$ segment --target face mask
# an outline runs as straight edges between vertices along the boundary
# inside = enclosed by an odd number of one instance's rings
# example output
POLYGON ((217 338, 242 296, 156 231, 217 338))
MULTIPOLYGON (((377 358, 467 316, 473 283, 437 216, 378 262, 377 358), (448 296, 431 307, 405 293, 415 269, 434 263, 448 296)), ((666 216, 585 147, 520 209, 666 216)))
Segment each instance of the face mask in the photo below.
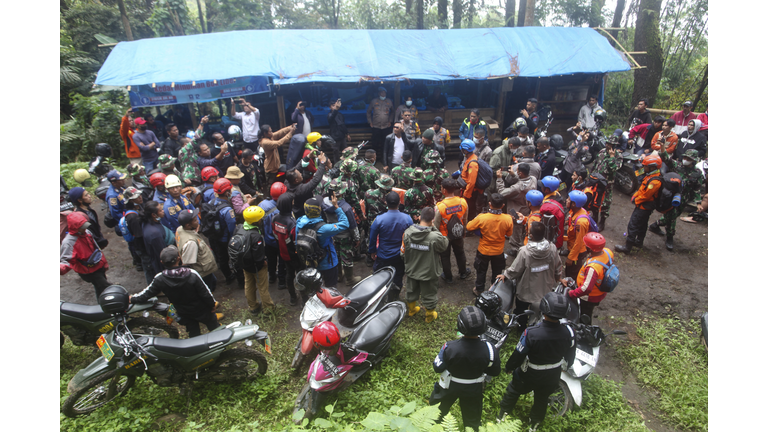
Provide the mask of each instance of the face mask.
POLYGON ((414 102, 410 101, 406 101, 405 103, 408 107, 412 106, 412 103, 414 102))
POLYGON ((474 138, 473 139, 474 143, 477 145, 481 144, 483 141, 482 139, 474 138))
POLYGON ((301 162, 303 168, 305 168, 309 166, 309 162, 307 161, 302 160, 302 164, 301 162))
POLYGON ((155 220, 159 222, 161 221, 161 217, 157 216, 156 215, 155 220))
POLYGON ((687 166, 686 167, 693 165, 693 161, 684 159, 682 162, 683 166, 687 166))
POLYGON ((379 99, 383 101, 386 100, 386 96, 380 96, 379 99))

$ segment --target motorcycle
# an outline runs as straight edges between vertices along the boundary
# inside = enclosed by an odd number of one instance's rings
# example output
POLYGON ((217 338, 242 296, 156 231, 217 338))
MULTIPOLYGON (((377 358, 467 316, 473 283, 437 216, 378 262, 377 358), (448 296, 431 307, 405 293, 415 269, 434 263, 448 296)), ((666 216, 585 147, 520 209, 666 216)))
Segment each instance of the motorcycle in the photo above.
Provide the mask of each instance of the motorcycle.
POLYGON ((302 328, 302 334, 295 348, 295 354, 290 367, 299 370, 306 359, 311 358, 316 354, 313 341, 312 330, 321 322, 330 321, 338 327, 342 339, 347 336, 365 320, 382 308, 386 302, 386 298, 393 284, 395 270, 391 265, 380 269, 359 282, 345 295, 334 289, 321 287, 307 300, 300 316, 300 321, 302 328))
POLYGON ((537 127, 534 132, 534 144, 540 137, 547 137, 548 126, 549 127, 553 121, 553 117, 551 107, 548 105, 544 105, 537 112, 539 119, 547 119, 543 125, 537 127))
MULTIPOLYGON (((99 305, 92 306, 60 301, 60 330, 64 335, 68 336, 75 346, 85 346, 95 343, 101 334, 105 334, 115 328, 117 322, 116 318, 102 311, 99 305)), ((157 298, 152 298, 148 303, 131 305, 125 313, 133 315, 142 314, 127 321, 127 325, 130 330, 142 334, 147 334, 156 336, 166 334, 162 336, 175 339, 179 339, 179 332, 177 328, 170 324, 164 319, 150 316, 149 311, 153 310, 163 316, 167 316, 169 305, 157 302, 157 298)), ((60 345, 63 345, 63 338, 60 345)))
POLYGON ((62 406, 62 413, 71 418, 92 412, 127 392, 135 382, 136 378, 146 374, 160 387, 179 386, 190 390, 195 380, 236 383, 252 379, 264 374, 267 369, 266 356, 250 348, 253 339, 263 344, 267 352, 271 353, 270 337, 256 325, 247 320, 245 325, 235 322, 218 328, 206 334, 189 339, 181 340, 140 335, 134 336, 127 324, 128 316, 123 312, 115 317, 116 325, 109 333, 102 335, 96 343, 103 356, 78 372, 69 383, 67 389, 70 394, 62 406), (245 342, 246 348, 226 349, 240 341, 245 342))
MULTIPOLYGON (((518 319, 524 315, 529 316, 533 314, 533 310, 519 315, 510 315, 510 311, 515 298, 516 290, 516 281, 496 279, 489 291, 497 294, 501 300, 501 304, 498 310, 494 311, 486 311, 481 307, 486 317, 488 328, 484 334, 479 337, 482 339, 491 342, 498 350, 504 344, 511 330, 520 326, 518 319)), ((490 376, 486 378, 490 382, 490 376)))
POLYGON ((299 393, 294 406, 294 414, 304 409, 303 417, 295 420, 298 425, 305 418, 311 418, 316 415, 330 394, 344 390, 372 368, 381 362, 389 350, 392 337, 408 311, 404 302, 396 301, 387 304, 378 312, 364 320, 349 336, 346 342, 342 342, 335 353, 328 350, 321 351, 310 366, 305 385, 299 393))
POLYGON ((638 155, 635 154, 628 150, 621 153, 622 162, 622 166, 614 175, 614 183, 618 190, 627 195, 632 195, 639 186, 636 170, 641 168, 638 155))

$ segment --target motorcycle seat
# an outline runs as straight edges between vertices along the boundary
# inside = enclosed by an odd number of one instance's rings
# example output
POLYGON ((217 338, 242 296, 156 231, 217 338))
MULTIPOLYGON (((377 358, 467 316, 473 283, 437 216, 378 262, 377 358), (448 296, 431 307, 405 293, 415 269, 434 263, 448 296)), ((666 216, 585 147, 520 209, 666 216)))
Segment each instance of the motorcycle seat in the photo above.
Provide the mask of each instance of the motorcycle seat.
POLYGON ((111 318, 110 314, 103 312, 99 305, 82 305, 74 303, 68 303, 66 302, 61 304, 60 309, 61 313, 77 318, 93 322, 106 320, 111 318))
POLYGON ((394 269, 385 267, 360 282, 349 291, 346 296, 349 301, 348 306, 338 311, 338 319, 341 324, 348 327, 354 326, 354 321, 365 308, 369 301, 385 286, 391 281, 394 275, 394 269))
POLYGON ((397 323, 401 318, 402 313, 397 307, 386 307, 373 317, 361 327, 354 331, 346 343, 355 345, 358 350, 371 353, 392 331, 397 323))
POLYGON ((204 352, 212 348, 213 345, 226 343, 231 339, 234 332, 230 329, 224 329, 187 339, 155 338, 153 346, 158 350, 169 353, 185 356, 193 356, 204 352))

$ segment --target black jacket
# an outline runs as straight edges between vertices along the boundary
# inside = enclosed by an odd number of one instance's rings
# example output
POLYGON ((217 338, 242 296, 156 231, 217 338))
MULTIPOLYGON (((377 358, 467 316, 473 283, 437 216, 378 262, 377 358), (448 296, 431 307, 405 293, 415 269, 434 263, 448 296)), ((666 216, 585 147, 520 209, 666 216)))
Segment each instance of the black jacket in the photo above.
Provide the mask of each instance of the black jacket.
MULTIPOLYGON (((511 372, 520 367, 526 358, 534 365, 550 365, 561 362, 564 358, 569 368, 573 363, 575 356, 575 337, 573 331, 569 326, 556 322, 551 322, 544 320, 538 324, 525 330, 515 350, 505 365, 505 372, 511 372)), ((528 371, 545 372, 560 375, 561 369, 557 368, 548 369, 544 371, 528 368, 528 371)))
MULTIPOLYGON (((463 379, 473 379, 481 377, 483 373, 492 376, 497 376, 501 371, 500 361, 498 351, 492 344, 478 338, 469 338, 463 337, 459 339, 447 342, 442 348, 433 362, 434 372, 441 373, 446 370, 450 373, 452 377, 463 379)), ((458 389, 468 387, 482 387, 482 383, 462 384, 451 382, 450 389, 458 389)))
POLYGON ((701 131, 696 131, 689 139, 688 135, 688 131, 686 130, 679 135, 679 139, 674 154, 674 158, 678 160, 682 160, 682 155, 688 150, 694 149, 698 151, 700 158, 704 158, 707 148, 707 140, 705 136, 701 131))
POLYGON ((334 110, 332 109, 328 115, 328 121, 330 129, 330 135, 334 140, 338 141, 342 141, 348 135, 348 131, 345 122, 343 114, 338 110, 334 110))
POLYGON ((554 149, 550 148, 545 156, 542 152, 535 156, 535 160, 541 167, 541 174, 542 178, 546 176, 552 176, 554 170, 556 166, 556 154, 554 149))
MULTIPOLYGON (((385 166, 392 168, 392 161, 394 150, 394 146, 396 137, 394 133, 387 135, 384 142, 384 159, 383 162, 385 166)), ((404 150, 410 150, 413 154, 413 161, 417 160, 420 156, 421 149, 420 140, 409 141, 404 131, 401 135, 404 145, 404 150)))
POLYGON ((150 285, 138 294, 131 296, 131 303, 141 303, 152 297, 156 296, 163 292, 174 306, 180 317, 199 321, 205 319, 212 311, 215 301, 209 289, 200 276, 196 271, 186 267, 176 267, 171 269, 167 269, 156 275, 150 285))
MULTIPOLYGON (((304 123, 304 119, 301 112, 296 108, 292 114, 291 119, 293 123, 297 123, 297 131, 303 131, 304 123)), ((315 121, 311 112, 305 109, 304 115, 305 114, 310 123, 310 129, 315 121)))
POLYGON ((263 237, 258 229, 245 230, 242 224, 237 226, 233 235, 244 233, 250 235, 250 244, 251 246, 250 253, 246 253, 243 259, 243 270, 253 273, 257 273, 264 265, 266 259, 265 250, 265 243, 263 237))
POLYGON ((292 193, 294 197, 293 208, 293 212, 296 219, 304 215, 304 210, 303 206, 306 201, 314 196, 314 191, 325 173, 326 169, 325 165, 321 164, 318 168, 313 178, 308 183, 290 184, 287 180, 284 182, 287 188, 287 192, 292 193))

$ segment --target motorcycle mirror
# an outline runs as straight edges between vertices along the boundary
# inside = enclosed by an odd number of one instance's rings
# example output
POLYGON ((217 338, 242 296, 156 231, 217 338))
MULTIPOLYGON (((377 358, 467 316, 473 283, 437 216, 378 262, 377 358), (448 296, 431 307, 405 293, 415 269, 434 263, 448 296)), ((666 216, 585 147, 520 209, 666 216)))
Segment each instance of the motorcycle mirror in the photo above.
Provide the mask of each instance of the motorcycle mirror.
POLYGON ((627 333, 626 331, 620 330, 615 330, 611 332, 611 334, 622 335, 626 335, 627 333))
POLYGON ((532 310, 528 310, 524 311, 523 315, 527 316, 531 316, 535 315, 536 312, 532 310))

